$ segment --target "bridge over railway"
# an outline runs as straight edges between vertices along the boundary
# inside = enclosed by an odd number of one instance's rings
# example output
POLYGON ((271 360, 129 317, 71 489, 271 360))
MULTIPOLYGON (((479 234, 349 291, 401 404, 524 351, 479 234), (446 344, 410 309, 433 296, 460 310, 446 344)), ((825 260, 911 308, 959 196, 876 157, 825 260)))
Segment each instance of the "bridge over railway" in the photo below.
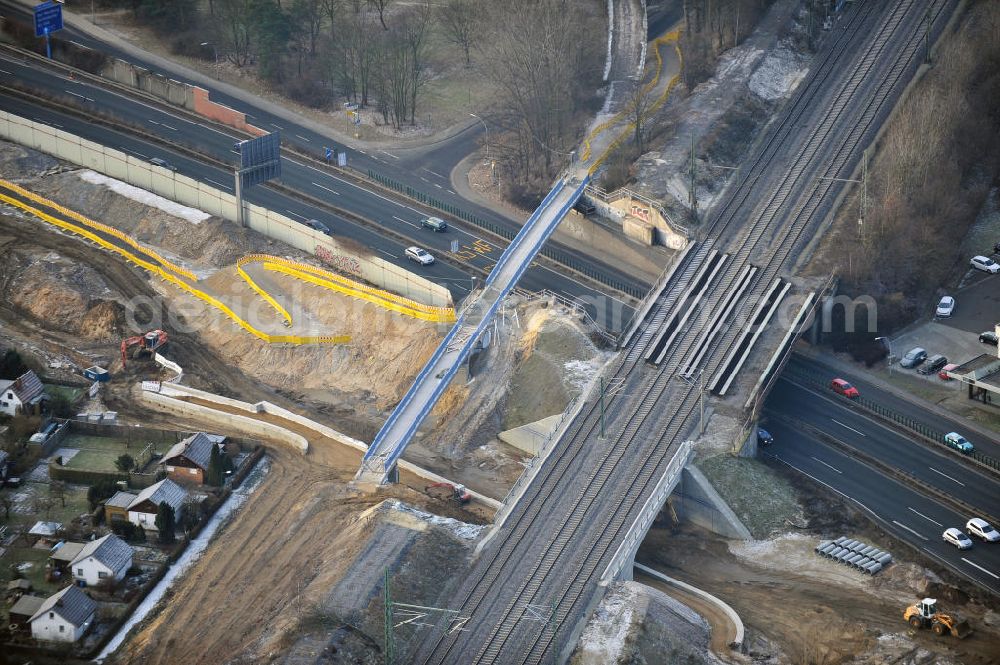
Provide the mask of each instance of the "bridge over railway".
MULTIPOLYGON (((706 391, 721 399, 742 398, 738 403, 752 414, 779 362, 820 295, 796 286, 790 275, 836 204, 861 157, 922 60, 926 29, 935 36, 943 27, 958 0, 900 0, 891 4, 869 0, 852 4, 816 57, 809 74, 745 161, 741 173, 702 230, 701 238, 682 253, 649 294, 622 342, 622 350, 603 371, 604 378, 621 386, 610 398, 592 394, 582 400, 508 497, 468 574, 455 579, 438 602, 456 613, 415 637, 408 651, 409 663, 557 663, 566 661, 588 616, 611 580, 630 576, 632 555, 692 453, 691 438, 706 391), (749 361, 763 372, 740 383, 749 361), (451 630, 458 616, 462 630, 451 630)), ((476 331, 517 267, 502 264, 485 307, 455 328, 476 331)), ((542 207, 562 211, 586 182, 560 182, 542 207)), ((402 415, 384 426, 379 443, 404 440, 397 433, 412 435, 417 418, 402 415)), ((553 218, 542 213, 530 237, 543 239, 553 218)), ((375 469, 384 474, 395 450, 372 445, 373 456, 389 453, 375 469)), ((512 261, 524 260, 532 253, 514 248, 512 261)), ((456 332, 442 348, 456 344, 456 332)))

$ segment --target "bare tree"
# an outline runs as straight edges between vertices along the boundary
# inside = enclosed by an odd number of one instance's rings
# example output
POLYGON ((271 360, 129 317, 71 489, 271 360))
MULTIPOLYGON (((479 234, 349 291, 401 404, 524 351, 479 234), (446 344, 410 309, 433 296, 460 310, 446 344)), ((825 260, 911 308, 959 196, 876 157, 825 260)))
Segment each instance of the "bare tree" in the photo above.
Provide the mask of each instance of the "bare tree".
POLYGON ((389 29, 386 23, 384 15, 387 8, 391 4, 392 0, 368 0, 369 5, 377 11, 383 30, 388 31, 389 29))
POLYGON ((239 68, 248 64, 250 60, 252 27, 254 0, 215 0, 217 21, 218 39, 226 51, 226 58, 239 68))
POLYGON ((644 132, 647 122, 652 114, 653 99, 651 94, 652 90, 647 84, 640 80, 629 81, 629 87, 625 102, 625 112, 633 127, 633 142, 636 147, 637 154, 642 154, 644 150, 644 132))
POLYGON ((415 118, 418 94, 427 80, 426 53, 426 43, 429 30, 431 15, 430 6, 424 3, 403 20, 403 38, 407 51, 410 80, 408 85, 409 89, 410 125, 415 124, 415 118))
POLYGON ((477 3, 473 0, 447 0, 438 11, 438 22, 441 27, 445 38, 463 50, 467 67, 471 65, 471 50, 478 24, 478 10, 477 3))

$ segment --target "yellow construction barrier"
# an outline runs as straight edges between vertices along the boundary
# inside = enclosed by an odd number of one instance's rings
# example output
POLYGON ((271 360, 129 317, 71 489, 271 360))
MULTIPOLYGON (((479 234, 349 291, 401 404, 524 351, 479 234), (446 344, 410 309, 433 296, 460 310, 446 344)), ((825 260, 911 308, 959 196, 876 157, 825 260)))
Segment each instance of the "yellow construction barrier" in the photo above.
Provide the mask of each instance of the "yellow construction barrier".
POLYGON ((1 186, 35 202, 55 210, 68 217, 80 222, 86 226, 113 236, 137 250, 152 258, 162 265, 193 281, 198 281, 196 275, 186 269, 171 262, 152 250, 141 245, 134 239, 115 228, 92 220, 80 214, 8 181, 0 179, 1 186))
POLYGON ((265 270, 281 273, 351 297, 375 304, 382 308, 397 312, 409 317, 432 322, 451 323, 457 320, 454 308, 437 307, 423 304, 387 291, 366 285, 325 269, 270 255, 248 255, 237 261, 237 269, 241 277, 285 318, 290 321, 287 311, 259 286, 245 271, 242 267, 250 263, 261 263, 265 270))
POLYGON ((64 230, 74 233, 91 241, 108 250, 121 256, 219 310, 245 330, 256 337, 269 343, 314 344, 343 344, 350 341, 350 336, 317 336, 273 335, 257 329, 227 306, 216 298, 192 286, 161 267, 143 259, 86 229, 50 215, 19 200, 0 193, 0 200, 32 214, 42 220, 64 230))

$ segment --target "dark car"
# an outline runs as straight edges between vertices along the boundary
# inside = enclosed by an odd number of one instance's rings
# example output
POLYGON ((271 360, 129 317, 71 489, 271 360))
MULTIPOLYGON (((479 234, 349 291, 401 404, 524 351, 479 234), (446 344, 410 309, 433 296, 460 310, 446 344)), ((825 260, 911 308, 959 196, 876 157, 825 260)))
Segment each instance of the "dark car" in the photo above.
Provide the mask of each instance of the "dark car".
POLYGON ((169 162, 161 158, 150 158, 149 163, 159 167, 168 169, 172 171, 177 171, 177 167, 173 165, 169 162))
POLYGON ((931 357, 918 369, 918 373, 925 375, 929 375, 938 371, 948 364, 948 361, 946 357, 942 355, 936 355, 931 357))
POLYGON ((596 212, 596 206, 591 202, 582 198, 577 201, 578 202, 574 205, 574 209, 585 216, 590 215, 596 212))
POLYGON ((311 219, 306 222, 306 225, 313 229, 321 232, 327 235, 332 235, 331 230, 323 223, 318 220, 311 219))
POLYGON ((997 334, 991 331, 987 331, 980 334, 978 338, 980 342, 988 344, 994 346, 998 346, 998 338, 997 334))
POLYGON ((773 444, 773 437, 767 430, 758 427, 757 436, 758 444, 762 446, 767 446, 773 444))

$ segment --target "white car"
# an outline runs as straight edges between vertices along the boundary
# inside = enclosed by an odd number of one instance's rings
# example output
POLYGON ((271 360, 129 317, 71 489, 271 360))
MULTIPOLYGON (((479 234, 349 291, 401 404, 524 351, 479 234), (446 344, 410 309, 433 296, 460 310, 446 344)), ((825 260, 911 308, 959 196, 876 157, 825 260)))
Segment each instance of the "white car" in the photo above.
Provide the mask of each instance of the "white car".
POLYGON ((972 267, 995 275, 1000 269, 1000 264, 987 257, 979 255, 972 258, 970 261, 972 267))
POLYGON ((952 315, 955 305, 955 299, 950 296, 944 296, 940 301, 936 309, 936 317, 944 318, 949 317, 952 315))
POLYGON ((1000 541, 1000 533, 987 522, 981 518, 971 518, 966 525, 966 530, 969 535, 975 536, 986 542, 996 542, 1000 541))
POLYGON ((416 262, 422 265, 429 265, 435 262, 434 257, 426 251, 413 245, 405 250, 405 254, 407 258, 416 262))
POLYGON ((970 549, 973 543, 969 537, 959 529, 954 527, 946 529, 943 533, 943 538, 944 542, 951 544, 962 550, 970 549))

